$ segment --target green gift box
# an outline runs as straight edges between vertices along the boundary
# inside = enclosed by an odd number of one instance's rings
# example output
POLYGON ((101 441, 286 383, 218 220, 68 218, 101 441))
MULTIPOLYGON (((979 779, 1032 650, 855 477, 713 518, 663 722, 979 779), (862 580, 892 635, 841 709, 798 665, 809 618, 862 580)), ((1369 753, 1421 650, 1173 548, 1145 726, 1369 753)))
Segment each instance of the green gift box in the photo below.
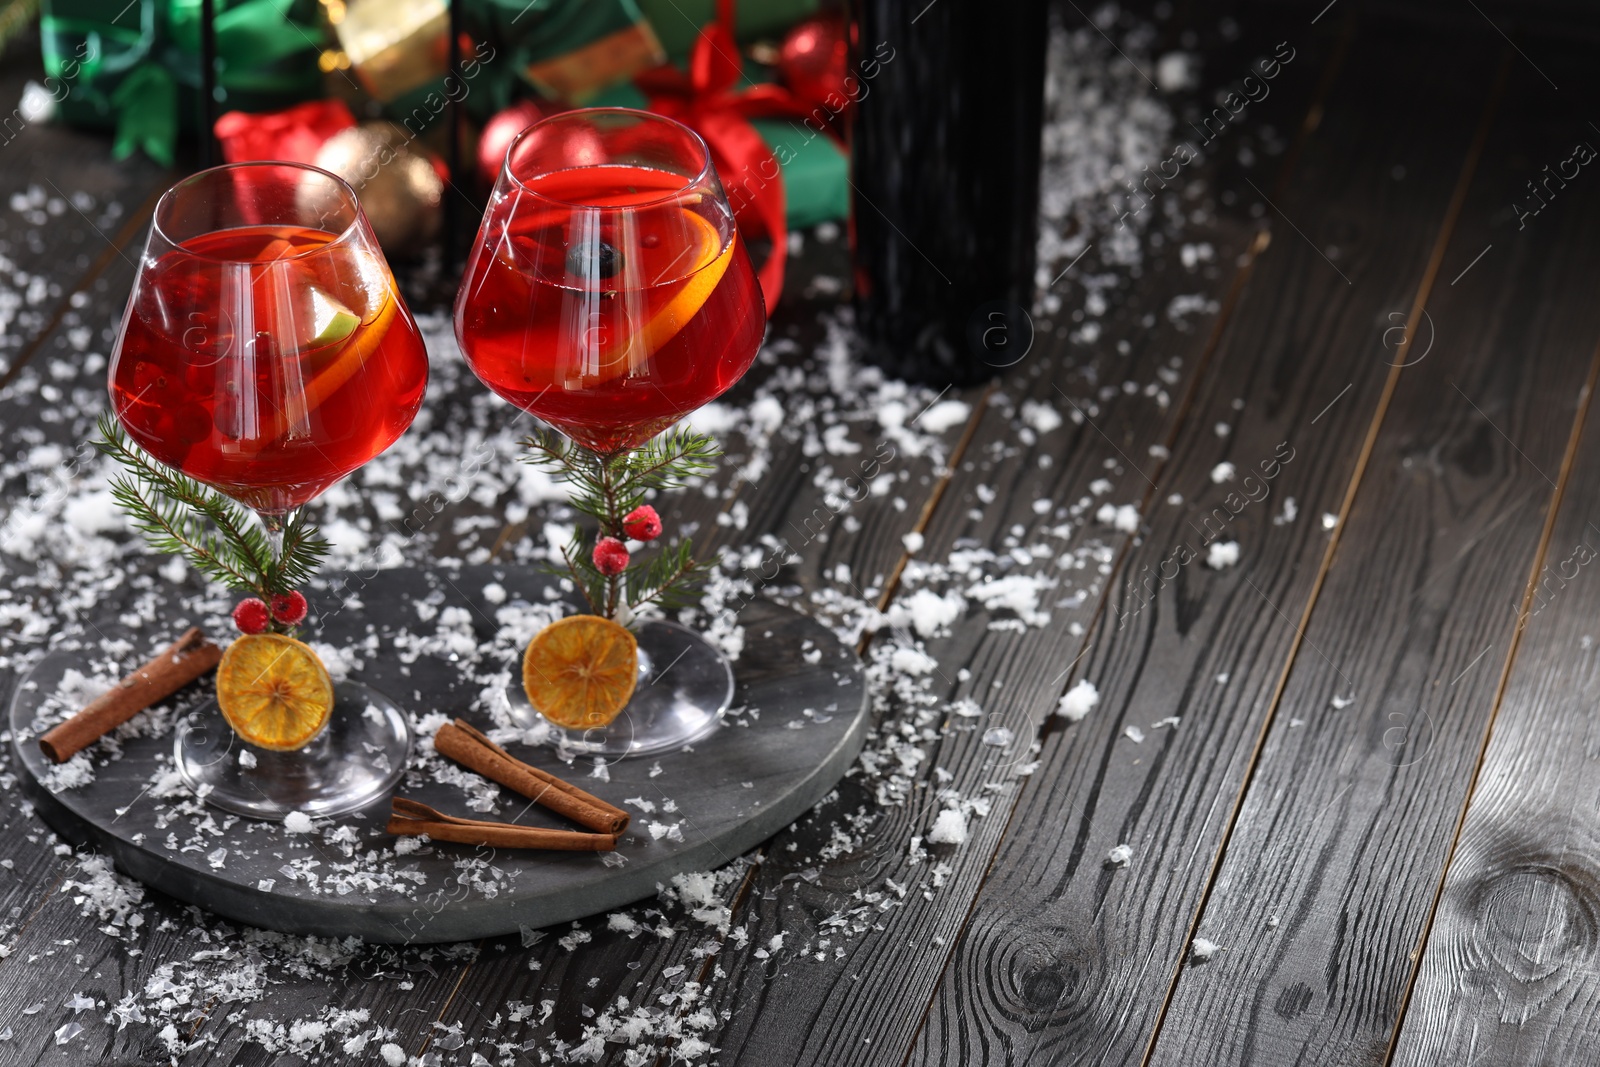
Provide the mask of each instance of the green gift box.
POLYGON ((785 119, 756 119, 751 122, 780 163, 780 171, 784 181, 786 220, 791 228, 808 227, 824 221, 844 220, 849 214, 848 156, 832 138, 785 119))
MULTIPOLYGON (((121 159, 138 149, 169 166, 178 132, 195 130, 201 84, 199 0, 46 0, 40 22, 45 70, 62 119, 72 125, 116 131, 114 156, 121 159)), ((317 61, 322 41, 314 0, 216 0, 216 81, 219 108, 270 110, 323 94, 317 61)))
MULTIPOLYGON (((668 55, 675 63, 686 58, 702 26, 716 19, 717 0, 636 0, 668 55)), ((735 7, 732 29, 737 40, 746 42, 781 36, 784 30, 818 13, 821 0, 741 0, 735 7)))

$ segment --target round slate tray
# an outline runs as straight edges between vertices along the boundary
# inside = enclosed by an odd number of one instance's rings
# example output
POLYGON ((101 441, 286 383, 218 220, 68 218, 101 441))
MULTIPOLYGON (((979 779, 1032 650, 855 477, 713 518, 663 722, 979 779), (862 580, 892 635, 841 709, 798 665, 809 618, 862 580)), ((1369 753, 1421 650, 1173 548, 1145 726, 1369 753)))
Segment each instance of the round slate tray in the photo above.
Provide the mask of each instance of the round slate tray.
MULTIPOLYGON (((172 768, 172 731, 121 741, 119 758, 105 741, 92 748, 94 782, 52 793, 45 783, 52 767, 38 749, 35 717, 69 668, 84 668, 85 652, 52 652, 18 682, 9 719, 22 779, 44 820, 67 840, 105 850, 125 874, 230 919, 293 933, 356 937, 375 942, 444 942, 499 935, 588 916, 651 896, 675 874, 721 865, 767 839, 829 793, 859 753, 867 724, 867 689, 859 659, 822 625, 786 608, 756 600, 741 611, 746 640, 736 667, 734 709, 724 726, 686 751, 609 763, 609 782, 591 778, 592 761, 563 765, 549 748, 509 744, 511 752, 632 811, 633 822, 608 866, 601 854, 491 850, 439 842, 386 862, 414 882, 414 889, 365 887, 348 877, 352 860, 330 834, 339 827, 353 827, 356 856, 394 847, 395 839, 382 832, 388 809, 387 797, 314 835, 288 835, 279 824, 237 819, 211 809, 183 811, 148 796, 150 785, 172 768), (638 797, 658 806, 653 815, 623 801, 638 797), (317 875, 317 884, 284 873, 297 867, 317 875), (476 867, 478 884, 460 878, 476 867)), ((445 653, 402 662, 385 639, 401 629, 426 632, 415 605, 467 608, 480 643, 493 641, 497 606, 545 603, 548 578, 520 568, 483 566, 446 570, 397 570, 362 576, 359 597, 312 594, 324 622, 312 638, 341 647, 376 636, 380 653, 368 656, 359 676, 418 715, 436 712, 490 724, 468 710, 481 691, 445 653)), ((468 810, 463 789, 412 769, 398 791, 453 815, 556 827, 568 824, 502 789, 496 813, 468 810)), ((166 631, 195 613, 176 588, 153 613, 166 631)), ((101 632, 127 634, 128 615, 109 603, 101 632)), ((198 703, 211 683, 209 675, 173 699, 181 705, 198 703)), ((131 637, 141 651, 153 643, 147 634, 131 637)))

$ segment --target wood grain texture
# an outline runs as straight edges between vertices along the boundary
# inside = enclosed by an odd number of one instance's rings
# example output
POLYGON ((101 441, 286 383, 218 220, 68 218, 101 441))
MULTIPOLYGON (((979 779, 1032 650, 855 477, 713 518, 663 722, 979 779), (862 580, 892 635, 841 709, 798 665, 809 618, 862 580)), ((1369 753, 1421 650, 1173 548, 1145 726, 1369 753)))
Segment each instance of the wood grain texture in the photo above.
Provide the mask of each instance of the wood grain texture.
MULTIPOLYGON (((1457 265, 1435 285, 1325 581, 1196 931, 1224 950, 1182 970, 1151 1063, 1382 1063, 1495 701, 1519 600, 1536 557, 1600 329, 1600 312, 1579 296, 1596 266, 1591 213, 1566 216, 1569 225, 1518 232, 1508 212, 1528 164, 1564 139, 1547 117, 1515 105, 1501 107, 1443 262, 1457 265), (1495 251, 1452 287, 1449 279, 1490 243, 1495 251)), ((1440 88, 1464 77, 1485 87, 1494 80, 1457 49, 1432 64, 1440 88)))
MULTIPOLYGON (((1036 758, 1029 752, 1082 640, 1074 630, 1091 622, 1114 562, 1131 538, 1088 520, 1061 542, 1046 537, 1098 477, 1111 484, 1100 499, 1120 503, 1145 499, 1161 464, 1146 448, 1168 437, 1196 377, 1212 326, 1209 316, 1181 326, 1149 312, 1183 292, 1223 303, 1233 281, 1235 259, 1249 248, 1255 226, 1227 211, 1191 236, 1213 242, 1222 269, 1192 274, 1181 267, 1175 250, 1147 259, 1136 299, 1115 308, 1095 345, 1083 348, 1057 337, 1042 338, 1037 356, 1003 379, 928 526, 918 559, 941 562, 958 546, 1001 552, 1049 542, 1049 559, 1001 568, 1008 574, 1050 573, 1056 559, 1091 552, 1090 575, 1069 571, 1045 598, 1052 615, 1049 625, 1020 632, 1006 629, 1005 614, 972 607, 948 635, 925 643, 945 673, 935 688, 942 703, 967 698, 983 708, 976 729, 943 711, 935 725, 939 735, 907 805, 879 807, 866 783, 846 781, 838 800, 772 842, 741 915, 749 940, 722 953, 713 1006, 728 1020, 712 1039, 725 1063, 902 1063, 958 931, 1005 829, 1005 818, 1022 781, 1012 769, 1036 758), (959 847, 936 846, 927 857, 906 853, 907 842, 932 824, 940 790, 993 799, 991 815, 969 821, 967 841, 959 847), (1018 416, 1022 401, 1048 404, 1068 420, 1058 430, 1033 435, 1018 416), (982 742, 986 727, 1012 730, 1013 741, 999 750, 982 742), (831 841, 858 836, 849 847, 818 863, 831 841), (846 932, 858 920, 871 925, 866 932, 846 932), (782 937, 782 952, 767 952, 774 937, 782 937), (1165 382, 1164 397, 1144 387, 1165 382), (1039 514, 1035 501, 1055 504, 1039 514)), ((1281 90, 1302 108, 1315 64, 1304 82, 1281 90)), ((880 643, 904 639, 886 631, 880 643)))
MULTIPOLYGON (((673 938, 609 928, 603 918, 552 930, 529 948, 512 936, 422 957, 371 950, 342 974, 311 969, 249 1003, 198 1003, 186 1025, 200 1041, 185 1063, 292 1064, 251 1040, 251 1026, 312 1017, 328 1004, 369 1009, 405 1049, 457 1063, 501 1040, 531 1063, 556 1040, 574 1043, 615 1000, 671 1017, 659 998, 711 977, 720 1063, 1135 1063, 1150 1035, 1294 638, 1293 624, 1312 591, 1326 539, 1317 519, 1338 507, 1394 351, 1384 343, 1415 284, 1419 258, 1502 41, 1480 25, 1442 60, 1415 33, 1358 56, 1358 72, 1331 101, 1302 168, 1311 184, 1282 196, 1258 170, 1245 175, 1272 198, 1272 239, 1205 374, 1196 367, 1206 334, 1142 324, 1176 294, 1222 296, 1254 225, 1240 209, 1201 229, 1229 269, 1187 276, 1169 255, 1150 265, 1134 303, 1115 312, 1094 355, 1051 338, 980 407, 970 447, 949 478, 923 456, 895 465, 891 492, 836 513, 812 482, 832 457, 780 439, 768 471, 737 489, 743 525, 717 525, 732 503, 689 492, 662 510, 706 544, 747 544, 763 533, 790 540, 800 556, 767 591, 820 610, 842 564, 860 595, 877 597, 907 559, 900 538, 926 518, 926 560, 964 544, 998 550, 1033 544, 1058 517, 1033 514, 1033 500, 1071 501, 1104 474, 1116 503, 1144 500, 1145 527, 1131 539, 1088 525, 1065 548, 1101 546, 1090 600, 1055 612, 1051 631, 993 632, 981 611, 929 646, 948 676, 940 699, 975 698, 986 717, 1044 745, 1032 780, 1008 778, 1022 745, 997 753, 973 731, 946 731, 919 772, 911 805, 881 810, 859 780, 732 869, 721 890, 743 942, 701 923, 673 938), (1146 603, 1146 579, 1228 494, 1208 476, 1222 458, 1250 468, 1282 441, 1297 448, 1268 495, 1226 526, 1244 556, 1230 572, 1190 565, 1146 603), (971 795, 990 785, 995 808, 964 845, 911 862, 903 847, 930 822, 943 786, 971 795), (1101 685, 1101 706, 1075 727, 1047 721, 1059 691, 1081 674, 1101 685), (1088 411, 1089 421, 1029 440, 1017 411, 1023 398, 1088 411), (909 888, 860 935, 842 936, 832 922, 890 880, 909 888), (1118 387, 1152 382, 1175 353, 1183 358, 1168 411, 1118 387), (545 1024, 508 1025, 505 1006, 552 1001, 545 1024), (1106 867, 1105 850, 1126 841, 1135 851, 1129 871, 1106 867), (1166 464, 1145 455, 1152 441, 1172 447, 1166 464), (860 846, 829 852, 841 828, 860 846), (1299 519, 1273 524, 1292 495, 1299 519), (782 952, 755 953, 782 933, 782 952)), ((1522 241, 1507 210, 1523 179, 1566 157, 1539 140, 1562 130, 1548 114, 1525 130, 1497 128, 1485 170, 1443 267, 1441 289, 1491 240, 1494 249, 1429 309, 1437 338, 1426 361, 1406 371, 1261 759, 1268 782, 1252 794, 1200 933, 1224 944, 1218 957, 1183 970, 1157 1063, 1377 1062, 1463 782, 1506 642, 1469 665, 1477 636, 1507 630, 1549 491, 1532 466, 1555 478, 1584 358, 1564 346, 1594 325, 1580 289, 1599 264, 1579 239, 1596 225, 1579 183, 1540 218, 1546 235, 1522 241), (1356 703, 1335 712, 1327 700, 1351 695, 1323 651, 1355 682, 1356 703), (1455 785, 1455 798, 1434 796, 1435 774, 1455 785)), ((1588 663, 1593 606, 1585 568, 1552 582, 1527 633, 1398 1049, 1401 1064, 1590 1063, 1600 966, 1600 867, 1588 712, 1600 679, 1588 663)), ((106 939, 59 883, 72 869, 24 809, 0 811, 10 869, 0 870, 0 994, 16 1043, 0 1042, 0 1062, 165 1062, 151 1031, 62 1008, 75 991, 107 1002, 216 944, 219 928, 164 900, 134 938, 106 939), (88 1032, 58 1049, 53 1030, 72 1017, 88 1032)), ((103 368, 57 377, 45 355, 76 356, 66 330, 87 323, 104 353, 132 273, 112 254, 96 274, 84 322, 39 320, 37 357, 0 396, 0 459, 42 442, 76 443, 88 425, 50 419, 51 396, 100 390, 103 368)), ((491 519, 516 495, 429 505, 437 471, 416 471, 401 497, 431 513, 418 553, 487 554, 497 538, 456 530, 456 518, 491 519)), ((1552 574, 1585 544, 1599 548, 1600 447, 1591 429, 1548 555, 1552 574)), ((826 373, 804 357, 819 337, 809 319, 834 300, 796 271, 777 332, 802 348, 740 384, 745 397, 771 372, 826 373)), ((427 417, 482 429, 469 376, 430 397, 427 417)), ((45 244, 30 269, 93 266, 45 244)), ((1538 75, 1522 70, 1518 110, 1537 111, 1538 75)), ((642 905, 627 915, 683 923, 681 909, 642 905)), ((536 533, 551 511, 539 508, 507 537, 536 533)), ((14 507, 36 486, 5 485, 14 507)))
MULTIPOLYGON (((141 156, 120 162, 112 160, 110 138, 103 134, 82 132, 57 125, 28 123, 13 111, 27 81, 45 82, 37 32, 27 32, 10 42, 0 57, 0 100, 6 101, 0 136, 0 273, 0 286, 14 291, 19 305, 0 331, 0 391, 23 363, 35 355, 41 340, 56 324, 82 325, 86 320, 72 304, 73 294, 91 284, 117 258, 135 259, 155 197, 172 179, 171 173, 141 156)), ((119 308, 128 290, 126 281, 110 294, 119 308)))
MULTIPOLYGON (((1399 1067, 1507 1064, 1547 1067, 1595 1064, 1600 1042, 1600 813, 1596 807, 1600 742, 1594 710, 1600 685, 1593 648, 1600 595, 1592 566, 1600 537, 1600 433, 1592 398, 1547 548, 1525 604, 1528 612, 1394 1048, 1392 1062, 1399 1067)), ((1597 265, 1593 235, 1600 224, 1600 195, 1575 183, 1546 190, 1550 205, 1527 219, 1525 232, 1502 209, 1493 216, 1494 248, 1474 272, 1503 250, 1518 258, 1517 270, 1536 278, 1550 259, 1545 292, 1523 296, 1526 333, 1521 345, 1505 344, 1504 356, 1524 363, 1577 361, 1598 349, 1600 326, 1591 298, 1597 265)), ((1569 157, 1575 142, 1598 143, 1578 100, 1593 99, 1596 73, 1580 52, 1545 38, 1539 65, 1564 88, 1558 95, 1531 70, 1518 70, 1508 111, 1525 117, 1528 127, 1507 156, 1507 194, 1526 207, 1535 205, 1523 181, 1569 157)), ((1488 416, 1504 427, 1501 414, 1485 405, 1488 416)), ((1484 299, 1500 299, 1486 286, 1484 299)))
MULTIPOLYGON (((1405 155, 1411 185, 1397 191, 1388 163, 1437 118, 1422 100, 1379 123, 1363 120, 1357 101, 1395 87, 1347 64, 1332 90, 1326 116, 1307 142, 1272 222, 1272 244, 1260 257, 1154 497, 1181 494, 1182 504, 1156 503, 1149 536, 1129 554, 1106 613, 1092 630, 1080 674, 1099 688, 1102 703, 1081 723, 1046 731, 1042 772, 1030 780, 910 1060, 916 1062, 1135 1063, 1153 1031, 1252 752, 1294 641, 1293 623, 1311 596, 1328 539, 1319 516, 1339 509, 1389 370, 1365 341, 1387 307, 1404 307, 1427 256, 1471 129, 1471 115, 1439 132, 1447 148, 1405 155), (1204 564, 1209 542, 1239 543, 1240 564, 1217 571, 1204 564), (1127 871, 1107 863, 1108 850, 1123 843, 1134 851, 1127 871), (1213 482, 1212 470, 1224 460, 1237 466, 1239 481, 1213 482), (1337 270, 1322 257, 1338 232, 1337 270), (1131 741, 1126 725, 1146 732, 1143 744, 1131 741), (1171 715, 1180 721, 1165 731, 1151 726, 1171 715), (1218 421, 1232 427, 1221 440, 1212 429, 1218 421), (1299 517, 1283 518, 1291 498, 1299 517)), ((1404 45, 1375 31, 1369 48, 1394 58, 1404 45)))

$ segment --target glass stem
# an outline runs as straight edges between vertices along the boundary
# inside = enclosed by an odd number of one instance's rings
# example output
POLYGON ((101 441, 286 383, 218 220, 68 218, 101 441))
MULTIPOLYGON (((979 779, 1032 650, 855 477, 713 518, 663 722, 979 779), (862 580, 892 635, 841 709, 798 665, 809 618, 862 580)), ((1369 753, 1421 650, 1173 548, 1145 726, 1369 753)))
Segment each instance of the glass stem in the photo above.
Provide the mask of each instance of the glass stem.
POLYGON ((281 561, 283 550, 283 539, 284 531, 288 521, 292 517, 293 511, 285 514, 276 514, 270 515, 258 513, 267 536, 269 551, 269 560, 275 566, 281 561))
MULTIPOLYGON (((601 473, 601 480, 607 517, 605 527, 601 532, 601 536, 619 536, 621 532, 621 517, 618 513, 616 467, 616 461, 620 452, 607 453, 596 453, 601 473)), ((616 620, 618 613, 622 581, 620 575, 612 575, 607 578, 607 601, 605 607, 605 617, 616 620)))

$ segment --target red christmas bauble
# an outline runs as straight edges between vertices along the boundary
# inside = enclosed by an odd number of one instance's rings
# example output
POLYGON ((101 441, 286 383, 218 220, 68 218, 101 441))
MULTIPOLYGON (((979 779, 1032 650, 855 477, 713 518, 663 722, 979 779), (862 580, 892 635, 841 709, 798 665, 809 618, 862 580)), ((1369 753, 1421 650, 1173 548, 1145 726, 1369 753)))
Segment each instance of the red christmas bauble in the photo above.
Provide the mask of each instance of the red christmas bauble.
POLYGON ((524 99, 515 103, 493 116, 484 127, 478 141, 477 154, 479 178, 486 186, 492 184, 498 176, 511 142, 523 129, 558 110, 554 105, 524 99))
POLYGON ((816 17, 801 22, 789 31, 780 47, 778 67, 784 81, 793 92, 808 102, 825 103, 832 93, 844 100, 852 98, 845 85, 848 61, 848 45, 844 20, 837 17, 816 17))

